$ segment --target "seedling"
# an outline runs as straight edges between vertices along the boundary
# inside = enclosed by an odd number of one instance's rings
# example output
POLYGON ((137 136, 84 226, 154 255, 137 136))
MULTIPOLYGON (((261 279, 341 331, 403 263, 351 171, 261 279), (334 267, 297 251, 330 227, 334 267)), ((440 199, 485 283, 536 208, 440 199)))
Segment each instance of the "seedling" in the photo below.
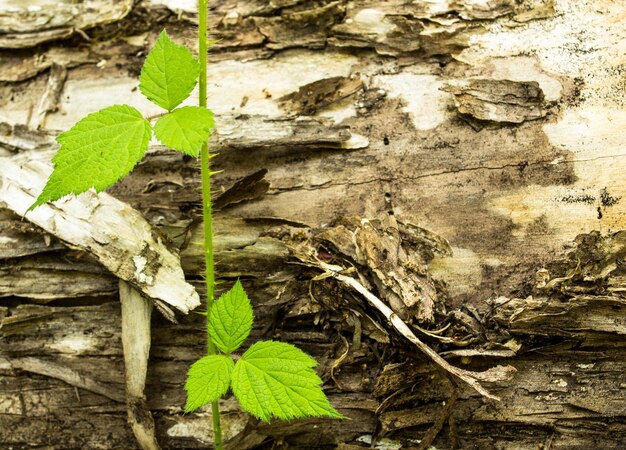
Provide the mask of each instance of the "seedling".
POLYGON ((237 281, 235 285, 215 302, 211 310, 208 331, 211 340, 223 354, 205 356, 191 366, 185 388, 188 394, 185 411, 189 412, 216 400, 226 393, 230 386, 244 410, 265 421, 274 417, 285 419, 308 417, 343 417, 329 403, 320 386, 322 381, 313 369, 317 364, 315 360, 291 344, 274 341, 257 341, 235 363, 230 355, 237 350, 247 338, 252 328, 253 309, 241 283, 237 281))
POLYGON ((40 195, 27 211, 72 194, 77 195, 91 189, 103 191, 131 172, 144 156, 153 134, 167 147, 201 159, 201 165, 207 296, 207 354, 191 366, 185 386, 187 393, 186 412, 191 412, 209 403, 212 405, 215 448, 222 449, 222 441, 218 401, 230 388, 244 410, 262 420, 313 417, 343 418, 330 404, 321 388, 322 381, 315 372, 316 361, 293 345, 274 341, 255 342, 235 363, 231 355, 240 348, 252 329, 253 309, 240 281, 214 303, 215 279, 213 257, 212 207, 210 195, 211 172, 208 139, 214 128, 213 114, 206 106, 207 0, 199 0, 199 59, 195 58, 189 49, 172 41, 165 31, 160 34, 141 71, 139 89, 151 101, 168 111, 153 124, 134 107, 127 105, 114 105, 88 115, 55 139, 61 146, 53 159, 54 169, 40 195), (190 94, 199 83, 199 106, 179 106, 190 94))

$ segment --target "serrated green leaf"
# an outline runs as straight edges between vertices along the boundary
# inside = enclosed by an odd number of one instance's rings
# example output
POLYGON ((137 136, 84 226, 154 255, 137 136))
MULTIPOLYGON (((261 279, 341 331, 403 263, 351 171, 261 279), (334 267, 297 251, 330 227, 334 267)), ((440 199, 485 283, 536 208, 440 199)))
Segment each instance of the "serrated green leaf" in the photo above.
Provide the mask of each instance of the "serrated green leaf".
POLYGON ((69 130, 60 134, 56 139, 61 146, 52 160, 55 167, 42 192, 29 210, 50 201, 57 200, 70 194, 79 194, 93 188, 97 191, 102 191, 127 175, 142 158, 147 149, 152 133, 150 123, 133 107, 126 105, 115 105, 88 115, 77 123, 69 130))
POLYGON ((154 47, 146 59, 142 68, 139 89, 150 101, 170 111, 177 106, 189 96, 196 84, 199 73, 199 62, 186 47, 174 43, 164 29, 157 40, 154 47))
POLYGON ((236 364, 232 374, 232 389, 244 410, 260 419, 267 421, 273 417, 284 419, 311 417, 326 417, 340 418, 344 417, 331 406, 321 388, 322 381, 313 369, 317 362, 293 345, 274 341, 260 341, 250 347, 236 364))
POLYGON ((239 279, 232 288, 227 292, 221 295, 219 299, 215 301, 211 309, 208 331, 212 341, 222 352, 229 354, 237 350, 240 346, 247 338, 252 328, 253 320, 253 313, 252 306, 239 279))
POLYGON ((231 381, 231 375, 234 367, 234 363, 230 357, 222 355, 210 355, 202 358, 195 362, 190 368, 185 386, 187 393, 187 400, 185 408, 185 412, 191 412, 209 403, 217 400, 227 392, 231 381))
POLYGON ((186 106, 174 110, 159 119, 154 126, 154 131, 156 136, 164 145, 192 156, 197 157, 203 144, 206 143, 215 125, 213 118, 213 113, 208 109, 202 107, 192 106, 186 106))

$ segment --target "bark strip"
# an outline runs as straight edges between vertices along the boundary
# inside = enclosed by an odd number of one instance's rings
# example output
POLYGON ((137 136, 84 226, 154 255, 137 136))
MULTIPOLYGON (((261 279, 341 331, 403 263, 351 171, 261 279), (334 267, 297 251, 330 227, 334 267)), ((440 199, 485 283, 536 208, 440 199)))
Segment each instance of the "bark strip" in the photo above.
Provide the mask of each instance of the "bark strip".
POLYGON ((148 407, 144 391, 145 387, 151 341, 151 328, 150 320, 153 307, 151 302, 143 298, 139 292, 126 282, 120 280, 119 285, 122 316, 122 342, 124 354, 126 389, 126 399, 128 411, 128 420, 139 445, 145 450, 160 450, 156 437, 154 420, 148 407))
MULTIPOLYGON (((154 300, 161 311, 170 319, 174 319, 172 307, 185 314, 200 304, 199 297, 194 288, 186 282, 178 256, 170 251, 158 234, 154 233, 149 223, 132 207, 106 194, 86 193, 77 197, 70 197, 52 204, 43 205, 27 214, 29 220, 65 242, 93 254, 99 262, 119 278, 128 282, 154 300)), ((0 159, 0 201, 17 214, 24 215, 43 187, 50 170, 48 163, 50 155, 44 152, 23 153, 17 157, 0 159)))

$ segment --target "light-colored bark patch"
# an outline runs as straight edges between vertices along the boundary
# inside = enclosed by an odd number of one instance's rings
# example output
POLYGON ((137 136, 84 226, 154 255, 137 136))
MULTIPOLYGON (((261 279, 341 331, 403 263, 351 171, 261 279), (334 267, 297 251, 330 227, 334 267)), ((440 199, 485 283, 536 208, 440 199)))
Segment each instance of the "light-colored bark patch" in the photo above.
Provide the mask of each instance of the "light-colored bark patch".
POLYGON ((388 91, 390 97, 399 97, 407 104, 403 109, 410 117, 416 129, 421 130, 426 130, 435 128, 447 119, 450 115, 447 110, 447 106, 452 96, 440 90, 444 84, 441 77, 427 74, 401 73, 394 75, 382 75, 374 77, 373 86, 388 91))

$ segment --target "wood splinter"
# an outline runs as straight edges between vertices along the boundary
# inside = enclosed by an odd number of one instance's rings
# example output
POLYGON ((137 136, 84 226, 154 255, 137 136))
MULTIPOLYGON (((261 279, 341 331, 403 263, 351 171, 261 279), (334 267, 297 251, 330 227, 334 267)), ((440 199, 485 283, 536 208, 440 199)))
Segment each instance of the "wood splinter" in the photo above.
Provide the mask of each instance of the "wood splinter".
POLYGON ((151 339, 150 319, 153 307, 152 303, 141 296, 140 292, 124 281, 120 279, 119 288, 122 316, 122 339, 125 367, 126 401, 127 401, 128 421, 141 448, 145 450, 160 450, 155 433, 155 426, 153 418, 148 407, 144 391, 146 380, 151 339))

